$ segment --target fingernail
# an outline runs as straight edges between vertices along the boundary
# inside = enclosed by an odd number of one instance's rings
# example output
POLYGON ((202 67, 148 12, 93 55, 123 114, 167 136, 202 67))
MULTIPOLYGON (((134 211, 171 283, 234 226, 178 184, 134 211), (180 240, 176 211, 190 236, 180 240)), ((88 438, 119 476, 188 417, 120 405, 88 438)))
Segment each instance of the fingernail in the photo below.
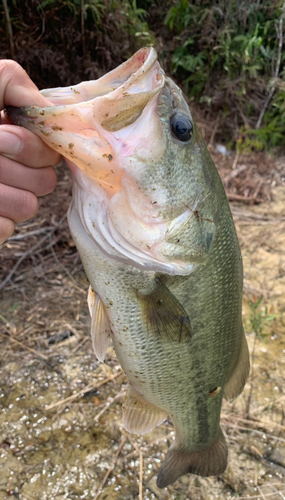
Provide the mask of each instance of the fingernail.
POLYGON ((20 138, 15 134, 9 132, 5 130, 0 130, 0 153, 9 155, 13 155, 13 156, 19 153, 22 148, 22 142, 20 138))

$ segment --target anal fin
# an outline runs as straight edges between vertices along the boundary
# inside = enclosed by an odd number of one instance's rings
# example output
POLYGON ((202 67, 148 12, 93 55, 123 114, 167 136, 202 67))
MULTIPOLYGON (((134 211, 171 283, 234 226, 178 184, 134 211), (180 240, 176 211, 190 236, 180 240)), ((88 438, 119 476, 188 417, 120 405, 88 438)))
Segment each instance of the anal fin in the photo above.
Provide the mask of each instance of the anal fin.
POLYGON ((111 329, 109 319, 104 305, 98 294, 94 292, 90 285, 88 292, 88 296, 87 300, 91 318, 91 335, 93 347, 95 354, 99 361, 103 362, 105 358, 106 351, 110 344, 111 336, 111 329))
POLYGON ((206 449, 194 451, 182 449, 174 443, 169 449, 165 459, 159 471, 157 481, 157 485, 159 488, 163 488, 175 482, 180 477, 188 473, 196 474, 205 477, 222 474, 227 466, 227 446, 221 429, 219 427, 219 432, 217 437, 213 444, 206 449))
POLYGON ((224 390, 224 398, 228 401, 232 401, 241 393, 243 389, 249 374, 250 366, 249 354, 247 342, 244 333, 242 333, 242 338, 239 356, 236 365, 234 369, 230 375, 226 383, 224 390))
POLYGON ((127 431, 137 434, 143 434, 148 432, 161 423, 167 418, 167 413, 159 408, 150 403, 131 386, 129 386, 125 401, 123 407, 123 424, 127 431))

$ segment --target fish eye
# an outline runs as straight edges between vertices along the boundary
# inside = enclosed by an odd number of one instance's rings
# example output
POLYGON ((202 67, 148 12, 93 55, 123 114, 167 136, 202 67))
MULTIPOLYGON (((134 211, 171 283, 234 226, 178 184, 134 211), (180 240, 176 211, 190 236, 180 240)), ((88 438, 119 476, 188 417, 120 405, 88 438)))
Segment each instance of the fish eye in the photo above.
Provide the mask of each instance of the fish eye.
POLYGON ((190 141, 191 138, 193 134, 193 126, 189 118, 183 114, 182 113, 178 113, 171 117, 170 123, 171 131, 174 136, 182 142, 186 143, 186 142, 190 141))

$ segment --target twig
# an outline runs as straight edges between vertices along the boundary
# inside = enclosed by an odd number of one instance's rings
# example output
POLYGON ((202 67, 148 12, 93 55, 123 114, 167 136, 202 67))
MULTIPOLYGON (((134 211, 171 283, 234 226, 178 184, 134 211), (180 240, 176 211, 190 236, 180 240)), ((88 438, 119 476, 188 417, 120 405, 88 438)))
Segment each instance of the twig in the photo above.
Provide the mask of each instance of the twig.
POLYGON ((86 337, 82 339, 73 351, 73 353, 76 353, 89 339, 90 338, 86 336, 86 337))
POLYGON ((208 148, 212 146, 216 134, 220 119, 221 113, 221 111, 219 111, 216 118, 214 125, 209 142, 207 146, 208 148))
MULTIPOLYGON (((261 494, 248 497, 250 496, 248 496, 238 497, 239 500, 259 499, 261 494)), ((276 490, 278 491, 276 492, 275 492, 264 494, 265 499, 272 496, 277 494, 276 493, 278 492, 280 495, 284 493, 285 491, 285 490, 281 491, 282 490, 276 490)), ((237 497, 233 497, 231 498, 235 498, 237 497)))
POLYGON ((86 52, 85 35, 85 22, 84 24, 85 9, 84 0, 81 0, 81 33, 82 47, 82 51, 83 59, 85 59, 86 52))
POLYGON ((109 401, 106 404, 99 413, 95 416, 94 420, 96 423, 104 412, 118 399, 126 394, 125 390, 121 390, 118 394, 109 401))
MULTIPOLYGON (((148 451, 148 448, 153 445, 170 438, 173 438, 173 430, 172 432, 162 437, 157 439, 158 440, 153 441, 142 447, 141 446, 141 451, 148 451)), ((137 449, 136 451, 128 453, 124 458, 128 458, 134 455, 137 451, 137 449)), ((136 449, 136 448, 133 442, 130 441, 134 448, 136 449)), ((122 429, 121 432, 123 433, 122 429)), ((129 437, 127 438, 130 440, 129 437)))
POLYGON ((118 373, 114 374, 100 382, 90 384, 75 394, 68 397, 55 403, 45 407, 45 410, 49 410, 56 407, 66 403, 69 402, 73 401, 75 399, 79 396, 86 393, 95 388, 98 388, 121 375, 124 372, 121 369, 118 373))
POLYGON ((51 251, 56 262, 64 271, 73 284, 74 287, 79 291, 85 295, 87 295, 87 294, 86 290, 83 290, 76 282, 76 281, 69 271, 64 265, 64 264, 60 262, 57 256, 55 250, 54 252, 53 243, 51 246, 51 251))
POLYGON ((93 500, 97 500, 100 496, 102 492, 104 486, 110 474, 114 468, 117 461, 119 455, 125 443, 127 437, 123 436, 119 447, 117 451, 110 467, 105 475, 93 500))
POLYGON ((264 222, 267 224, 269 223, 271 224, 283 222, 285 221, 285 217, 280 217, 280 216, 276 214, 273 218, 268 215, 263 214, 259 214, 235 207, 231 208, 232 213, 238 217, 247 219, 248 218, 259 221, 264 222))
POLYGON ((46 360, 50 359, 48 357, 33 349, 25 345, 21 342, 12 337, 8 334, 7 334, 0 332, 0 333, 3 337, 7 338, 13 342, 17 344, 23 348, 35 354, 45 360, 46 360))
MULTIPOLYGON (((278 491, 274 484, 275 483, 272 484, 267 484, 268 487, 272 489, 270 490, 274 490, 273 491, 278 493, 278 491)), ((284 483, 276 483, 275 484, 279 485, 280 484, 282 485, 284 483)), ((282 491, 281 494, 282 496, 282 491)))
POLYGON ((285 399, 285 395, 282 395, 274 400, 270 401, 267 403, 263 405, 258 407, 259 408, 254 408, 251 412, 251 414, 257 413, 262 411, 268 408, 268 406, 275 404, 278 402, 283 401, 281 400, 285 399))
POLYGON ((171 431, 171 432, 162 437, 148 443, 145 447, 142 447, 142 450, 144 450, 148 448, 150 446, 155 445, 153 444, 158 444, 159 442, 164 441, 168 439, 173 438, 174 434, 174 430, 171 431))
POLYGON ((14 274, 21 263, 24 259, 42 244, 49 236, 49 234, 47 234, 39 241, 33 246, 26 251, 18 260, 8 275, 0 285, 0 290, 2 290, 6 284, 11 278, 14 274))
MULTIPOLYGON (((142 452, 136 444, 131 440, 129 436, 124 430, 125 429, 120 428, 120 431, 129 441, 138 454, 139 455, 140 463, 139 485, 139 500, 143 500, 143 481, 142 483, 143 475, 143 457, 142 452)), ((129 455, 130 454, 126 455, 129 456, 129 455)))
POLYGON ((3 7, 5 15, 7 27, 8 34, 9 38, 10 52, 11 58, 15 60, 16 59, 15 55, 15 51, 14 44, 12 26, 9 11, 6 0, 2 0, 3 7))
POLYGON ((283 439, 270 433, 269 433, 262 431, 258 431, 258 430, 247 427, 240 426, 233 424, 222 423, 224 427, 228 427, 234 429, 255 433, 262 436, 265 436, 271 439, 274 439, 283 443, 285 443, 285 439, 283 439))
POLYGON ((139 487, 139 500, 143 500, 143 490, 142 486, 143 470, 143 456, 141 452, 140 453, 139 455, 140 459, 140 470, 139 487))
POLYGON ((263 419, 251 420, 253 419, 246 419, 235 414, 228 414, 230 415, 225 414, 221 414, 221 419, 223 420, 227 420, 234 419, 238 421, 250 424, 259 427, 263 427, 267 429, 270 425, 284 432, 285 430, 285 426, 277 423, 277 422, 267 420, 263 419))
POLYGON ((265 500, 266 497, 265 496, 260 487, 260 486, 257 485, 257 488, 263 500, 265 500))
POLYGON ((236 105, 244 122, 245 126, 249 128, 249 123, 247 118, 244 114, 241 107, 237 104, 236 105))
POLYGON ((263 118, 270 101, 272 98, 275 91, 276 85, 276 81, 278 77, 280 68, 282 50, 283 42, 283 21, 285 9, 285 0, 282 7, 282 10, 279 21, 279 32, 277 36, 278 36, 279 40, 278 49, 278 53, 275 71, 274 77, 274 81, 265 101, 256 124, 255 128, 258 129, 260 128, 263 118))
POLYGON ((49 226, 42 228, 34 230, 35 231, 26 232, 22 234, 19 234, 11 236, 8 240, 8 242, 13 241, 21 240, 25 238, 43 233, 46 233, 54 230, 54 227, 50 227, 49 226))
POLYGON ((232 170, 235 170, 236 169, 240 154, 237 148, 234 160, 232 166, 232 170))
POLYGON ((264 179, 260 179, 258 183, 252 196, 257 199, 257 194, 258 196, 261 187, 264 181, 262 180, 264 179))
POLYGON ((64 215, 57 225, 47 234, 39 241, 25 252, 18 260, 8 275, 0 285, 0 290, 1 290, 5 287, 6 283, 10 280, 23 260, 35 250, 50 236, 51 232, 52 232, 56 231, 63 221, 65 219, 66 215, 64 215))
POLYGON ((224 185, 226 185, 227 186, 230 180, 231 180, 238 176, 239 174, 248 169, 248 165, 243 164, 236 168, 226 176, 223 180, 224 185))
POLYGON ((253 201, 260 202, 264 201, 260 198, 259 198, 252 196, 248 197, 231 193, 230 193, 226 191, 227 198, 231 201, 253 201))
POLYGON ((41 39, 45 32, 45 12, 39 0, 37 0, 37 9, 40 14, 42 18, 42 30, 39 36, 35 39, 33 41, 30 46, 32 46, 39 42, 40 38, 41 39))

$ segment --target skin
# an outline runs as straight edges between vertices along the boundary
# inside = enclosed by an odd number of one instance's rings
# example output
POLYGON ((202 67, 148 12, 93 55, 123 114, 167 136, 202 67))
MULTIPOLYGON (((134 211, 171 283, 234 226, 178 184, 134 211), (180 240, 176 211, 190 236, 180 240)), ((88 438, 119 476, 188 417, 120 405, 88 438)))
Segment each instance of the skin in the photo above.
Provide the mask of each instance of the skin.
POLYGON ((40 106, 49 106, 49 101, 43 97, 20 65, 10 60, 1 60, 0 65, 0 187, 0 245, 14 233, 15 223, 22 222, 34 216, 38 209, 38 197, 52 192, 56 185, 57 180, 56 175, 52 167, 60 162, 61 156, 56 152, 52 150, 39 138, 31 132, 23 128, 11 124, 5 116, 3 111, 6 106, 23 106, 36 103, 40 106))

